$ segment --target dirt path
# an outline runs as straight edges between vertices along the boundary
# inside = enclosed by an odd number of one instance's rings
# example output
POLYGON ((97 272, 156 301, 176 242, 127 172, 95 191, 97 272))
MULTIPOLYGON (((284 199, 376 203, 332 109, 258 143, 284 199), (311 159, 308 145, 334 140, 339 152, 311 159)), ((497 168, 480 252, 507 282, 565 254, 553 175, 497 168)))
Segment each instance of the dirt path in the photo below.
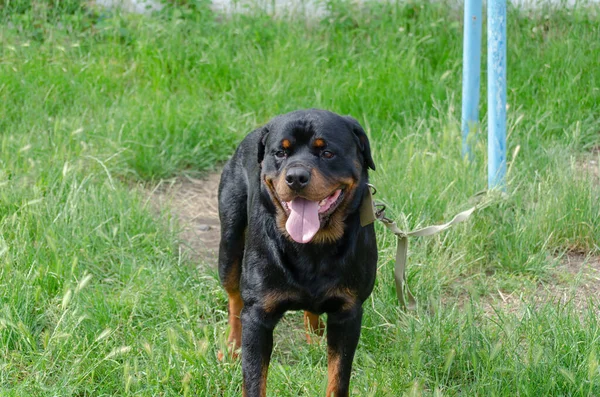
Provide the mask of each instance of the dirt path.
POLYGON ((172 180, 162 181, 149 193, 149 200, 157 211, 168 208, 172 211, 172 215, 177 219, 182 230, 180 235, 181 247, 193 257, 206 259, 211 265, 216 266, 220 236, 220 227, 218 213, 217 197, 220 172, 209 174, 203 178, 180 177, 172 180))
MULTIPOLYGON (((600 258, 576 253, 568 253, 561 260, 560 264, 550 271, 548 280, 526 289, 507 292, 499 290, 482 298, 485 312, 490 316, 494 316, 495 312, 511 313, 521 317, 529 307, 538 308, 546 304, 562 305, 573 304, 581 318, 585 317, 590 304, 590 299, 596 299, 600 294, 600 258)), ((600 315, 600 307, 595 307, 596 314, 600 315)))

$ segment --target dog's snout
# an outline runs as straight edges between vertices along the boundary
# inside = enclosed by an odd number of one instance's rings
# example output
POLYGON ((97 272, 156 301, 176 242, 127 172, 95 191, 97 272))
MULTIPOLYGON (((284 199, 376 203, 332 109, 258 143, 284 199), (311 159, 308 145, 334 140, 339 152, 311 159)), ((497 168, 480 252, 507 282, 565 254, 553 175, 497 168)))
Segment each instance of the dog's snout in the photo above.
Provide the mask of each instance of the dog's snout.
POLYGON ((298 190, 303 188, 307 186, 310 180, 311 175, 308 169, 301 167, 292 167, 287 170, 285 178, 287 184, 290 188, 294 190, 298 190))

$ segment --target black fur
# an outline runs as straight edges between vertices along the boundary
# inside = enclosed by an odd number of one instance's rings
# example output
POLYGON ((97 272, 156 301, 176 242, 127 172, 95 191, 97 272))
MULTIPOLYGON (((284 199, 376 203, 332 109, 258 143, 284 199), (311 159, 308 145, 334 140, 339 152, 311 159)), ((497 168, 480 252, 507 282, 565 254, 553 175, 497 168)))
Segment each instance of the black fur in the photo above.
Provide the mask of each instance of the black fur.
POLYGON ((367 136, 357 120, 322 110, 311 109, 298 111, 278 116, 265 126, 250 133, 242 142, 223 170, 219 190, 219 205, 222 233, 219 255, 219 274, 222 282, 230 296, 240 290, 244 306, 241 316, 242 328, 242 362, 245 396, 264 396, 266 373, 273 345, 273 329, 287 310, 304 310, 318 314, 327 313, 327 339, 331 364, 337 367, 329 372, 338 377, 330 381, 328 391, 339 397, 348 395, 351 366, 360 333, 363 303, 372 292, 376 273, 377 252, 374 225, 361 227, 358 210, 368 182, 367 168, 375 169, 367 136), (327 181, 356 180, 352 197, 343 207, 343 234, 334 241, 299 243, 293 241, 277 223, 278 206, 265 183, 265 177, 277 176, 291 165, 299 164, 321 174, 327 181), (311 146, 317 136, 327 142, 326 149, 336 154, 330 161, 322 156, 323 150, 311 146), (293 148, 283 160, 279 158, 282 139, 292 140, 293 148))

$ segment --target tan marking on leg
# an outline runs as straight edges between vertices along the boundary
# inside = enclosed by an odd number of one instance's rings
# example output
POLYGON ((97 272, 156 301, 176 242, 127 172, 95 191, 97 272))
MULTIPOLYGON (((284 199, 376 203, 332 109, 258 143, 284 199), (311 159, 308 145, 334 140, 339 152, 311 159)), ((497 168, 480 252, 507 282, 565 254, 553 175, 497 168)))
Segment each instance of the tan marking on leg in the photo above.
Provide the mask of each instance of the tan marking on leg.
POLYGON ((308 311, 304 311, 304 322, 306 333, 306 338, 308 343, 310 344, 313 342, 311 336, 313 333, 319 336, 323 336, 323 333, 325 326, 319 315, 308 311))
POLYGON ((241 264, 239 260, 235 260, 235 261, 230 267, 230 271, 227 275, 225 280, 223 280, 222 284, 226 292, 230 295, 237 292, 239 293, 241 272, 241 264))
POLYGON ((268 376, 268 365, 263 364, 261 372, 261 376, 260 383, 261 381, 260 390, 260 397, 266 397, 267 378, 268 376))
MULTIPOLYGON (((228 293, 228 315, 229 333, 227 347, 228 352, 234 360, 239 357, 237 352, 241 346, 242 328, 241 320, 240 318, 243 307, 243 303, 240 292, 228 293)), ((218 360, 222 361, 224 357, 224 353, 220 350, 218 353, 218 360)))
POLYGON ((229 317, 230 333, 228 341, 232 348, 232 353, 235 357, 236 354, 235 351, 241 347, 242 330, 242 326, 240 316, 244 305, 239 292, 236 294, 230 295, 229 300, 229 317))
MULTIPOLYGON (((238 354, 235 352, 241 347, 241 338, 242 330, 240 316, 243 304, 239 288, 241 272, 241 264, 239 260, 236 260, 232 265, 229 273, 222 284, 228 295, 228 318, 229 330, 228 345, 227 349, 229 353, 233 358, 237 358, 238 354)), ((218 351, 218 359, 222 360, 224 356, 224 352, 218 351)))
POLYGON ((328 382, 326 394, 327 397, 337 397, 336 394, 339 387, 339 373, 341 364, 341 360, 339 355, 335 352, 328 348, 328 382))

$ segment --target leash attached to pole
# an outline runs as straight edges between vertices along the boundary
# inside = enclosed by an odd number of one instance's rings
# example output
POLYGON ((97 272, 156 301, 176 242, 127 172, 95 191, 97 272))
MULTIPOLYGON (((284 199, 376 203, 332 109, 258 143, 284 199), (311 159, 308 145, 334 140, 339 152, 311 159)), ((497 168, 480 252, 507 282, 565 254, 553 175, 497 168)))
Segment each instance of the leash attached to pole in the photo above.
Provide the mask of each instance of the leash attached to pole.
POLYGON ((456 224, 464 221, 470 217, 477 207, 473 207, 456 215, 450 222, 440 225, 429 226, 408 232, 401 231, 395 222, 385 216, 385 212, 386 206, 381 203, 374 203, 372 196, 376 194, 376 190, 373 185, 369 184, 362 202, 360 210, 360 220, 363 227, 378 220, 382 222, 386 228, 397 236, 397 246, 394 270, 394 276, 397 296, 400 304, 403 309, 413 310, 416 309, 416 300, 410 291, 406 282, 406 268, 409 236, 421 237, 433 235, 445 230, 456 224))

